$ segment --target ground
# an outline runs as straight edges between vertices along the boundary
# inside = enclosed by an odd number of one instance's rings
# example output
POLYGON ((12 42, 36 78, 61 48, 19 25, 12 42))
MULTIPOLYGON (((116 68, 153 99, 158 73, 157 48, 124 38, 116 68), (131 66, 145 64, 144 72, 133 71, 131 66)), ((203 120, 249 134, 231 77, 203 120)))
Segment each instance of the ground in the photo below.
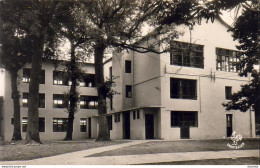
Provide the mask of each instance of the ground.
MULTIPOLYGON (((228 138, 229 139, 225 139, 203 140, 189 140, 167 141, 154 141, 148 142, 144 144, 136 145, 105 152, 99 153, 89 156, 90 157, 111 156, 123 155, 142 154, 163 153, 189 152, 200 151, 218 151, 229 150, 233 150, 235 149, 230 149, 227 145, 228 143, 232 144, 232 141, 228 138)), ((243 139, 244 144, 245 144, 242 148, 237 150, 255 149, 259 149, 260 145, 259 142, 260 138, 256 139, 243 139)))
MULTIPOLYGON (((235 150, 230 148, 226 145, 233 142, 228 138, 226 139, 198 140, 187 140, 165 141, 158 140, 142 141, 132 141, 122 140, 118 141, 98 142, 94 140, 70 141, 46 141, 41 145, 35 144, 25 145, 24 141, 17 143, 9 143, 3 144, 0 148, 0 160, 5 161, 31 160, 32 159, 56 155, 66 153, 67 157, 63 156, 57 157, 69 162, 66 164, 75 163, 85 163, 90 163, 91 160, 97 162, 97 160, 104 161, 104 158, 109 159, 106 157, 120 157, 126 155, 143 157, 143 154, 158 154, 155 156, 162 154, 169 154, 177 157, 178 153, 185 153, 189 154, 193 152, 205 151, 211 153, 214 151, 223 151, 222 153, 229 150, 235 150), (83 151, 74 158, 75 153, 68 153, 81 150, 87 151, 83 151), (102 147, 105 146, 111 146, 105 148, 109 150, 99 150, 94 148, 102 147), (130 145, 121 144, 125 142, 131 142, 130 145), (93 150, 87 150, 85 149, 92 149, 93 150), (116 147, 121 146, 123 147, 116 147)), ((151 163, 158 165, 220 165, 258 165, 260 164, 258 155, 233 155, 231 158, 227 157, 216 157, 216 159, 205 157, 212 160, 193 160, 191 159, 187 161, 178 160, 170 162, 170 160, 166 162, 167 158, 163 163, 151 163), (230 159, 223 159, 228 158, 230 159)), ((255 154, 259 148, 259 138, 252 138, 250 139, 243 139, 244 146, 240 150, 244 150, 251 154, 253 150, 255 154)), ((141 164, 140 162, 136 162, 136 164, 141 164)), ((146 164, 150 162, 142 162, 146 164)), ((46 158, 45 160, 51 160, 46 158)), ((62 163, 66 162, 61 161, 62 163)), ((132 164, 127 162, 125 163, 132 164)))
POLYGON ((171 162, 159 163, 150 163, 146 165, 259 165, 260 163, 259 158, 255 157, 249 157, 247 158, 239 158, 221 159, 215 159, 205 160, 187 161, 171 162))
POLYGON ((10 142, 2 143, 0 147, 0 161, 24 160, 28 160, 45 157, 57 155, 71 152, 83 150, 100 147, 105 146, 113 145, 121 143, 125 143, 122 141, 113 141, 101 142, 97 142, 94 140, 83 140, 81 141, 43 141, 42 140, 43 144, 34 144, 26 145, 24 141, 10 142))

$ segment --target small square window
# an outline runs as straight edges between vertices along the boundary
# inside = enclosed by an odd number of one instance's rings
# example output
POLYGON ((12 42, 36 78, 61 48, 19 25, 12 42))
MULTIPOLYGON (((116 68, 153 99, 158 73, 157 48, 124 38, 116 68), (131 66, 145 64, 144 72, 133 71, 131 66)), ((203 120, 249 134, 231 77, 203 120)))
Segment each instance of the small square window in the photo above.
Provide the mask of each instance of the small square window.
POLYGON ((126 85, 126 98, 132 98, 132 86, 130 85, 126 85))
POLYGON ((231 100, 232 98, 232 87, 230 86, 226 86, 225 89, 225 94, 226 100, 231 100))
POLYGON ((125 73, 131 73, 131 61, 127 60, 125 60, 125 73))

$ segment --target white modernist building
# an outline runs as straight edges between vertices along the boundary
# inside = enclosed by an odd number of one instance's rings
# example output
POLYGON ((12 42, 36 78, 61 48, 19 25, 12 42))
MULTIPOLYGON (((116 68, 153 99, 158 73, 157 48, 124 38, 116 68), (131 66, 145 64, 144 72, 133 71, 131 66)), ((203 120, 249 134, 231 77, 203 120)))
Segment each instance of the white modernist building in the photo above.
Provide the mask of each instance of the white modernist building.
POLYGON ((161 139, 168 140, 188 138, 195 139, 217 138, 228 137, 234 130, 239 133, 244 137, 255 137, 255 125, 254 112, 250 111, 245 112, 233 111, 226 111, 222 104, 230 99, 231 94, 239 90, 241 84, 246 83, 251 79, 239 77, 234 64, 239 59, 235 56, 239 54, 236 48, 237 42, 233 41, 231 33, 227 31, 229 27, 220 19, 216 19, 214 23, 210 23, 203 22, 199 25, 195 25, 192 31, 187 26, 179 26, 178 30, 186 32, 172 43, 172 48, 171 52, 162 54, 129 52, 114 52, 111 62, 106 62, 105 67, 109 73, 106 76, 116 76, 116 85, 114 90, 122 94, 114 95, 111 103, 109 113, 112 117, 110 131, 111 139, 161 139))

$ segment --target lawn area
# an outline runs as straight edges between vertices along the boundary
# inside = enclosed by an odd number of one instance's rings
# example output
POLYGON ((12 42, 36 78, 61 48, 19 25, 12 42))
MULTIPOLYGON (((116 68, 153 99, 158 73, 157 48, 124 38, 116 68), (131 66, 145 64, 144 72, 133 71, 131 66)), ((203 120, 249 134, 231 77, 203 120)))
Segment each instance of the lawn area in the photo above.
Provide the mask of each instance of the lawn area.
POLYGON ((8 142, 2 143, 0 147, 0 161, 25 160, 29 160, 38 158, 51 156, 77 151, 83 150, 100 147, 124 143, 124 141, 117 141, 97 142, 94 140, 83 140, 81 141, 43 141, 42 140, 43 144, 34 144, 26 145, 25 142, 26 141, 8 142))
POLYGON ((172 162, 154 163, 144 164, 147 165, 259 165, 260 163, 260 162, 259 158, 255 157, 249 157, 247 158, 240 158, 230 159, 217 159, 205 160, 187 161, 172 162))
MULTIPOLYGON (((131 146, 124 148, 109 151, 95 154, 87 157, 108 156, 128 155, 143 154, 164 153, 188 152, 203 151, 218 151, 229 150, 233 150, 235 149, 230 149, 227 145, 228 143, 232 144, 232 141, 229 139, 216 139, 212 140, 189 140, 167 141, 151 141, 143 144, 131 146)), ((241 148, 237 150, 255 149, 259 149, 260 144, 259 143, 260 138, 256 138, 252 139, 243 139, 244 144, 246 144, 241 148)))

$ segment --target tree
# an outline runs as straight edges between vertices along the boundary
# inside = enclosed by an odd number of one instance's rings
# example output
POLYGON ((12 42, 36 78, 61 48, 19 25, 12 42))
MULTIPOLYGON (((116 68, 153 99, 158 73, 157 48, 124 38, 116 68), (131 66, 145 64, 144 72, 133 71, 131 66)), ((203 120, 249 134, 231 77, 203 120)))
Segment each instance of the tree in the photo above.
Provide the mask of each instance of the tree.
POLYGON ((79 63, 81 57, 85 57, 82 55, 88 55, 84 52, 78 51, 80 49, 86 51, 86 29, 78 17, 80 16, 78 13, 79 10, 77 2, 63 2, 56 11, 58 11, 55 19, 59 25, 58 34, 59 38, 64 38, 68 40, 70 45, 70 57, 69 62, 66 63, 66 71, 67 77, 71 82, 69 90, 65 97, 68 102, 66 108, 68 112, 68 121, 66 137, 65 136, 64 140, 72 140, 73 127, 74 117, 77 110, 78 103, 79 99, 79 94, 77 90, 78 82, 82 76, 83 72, 80 68, 79 63))
POLYGON ((81 14, 82 19, 88 29, 88 37, 94 54, 95 66, 95 81, 97 86, 98 94, 99 129, 98 140, 108 140, 109 136, 107 120, 106 98, 109 98, 109 90, 104 79, 103 68, 104 51, 111 48, 130 49, 141 53, 152 52, 159 53, 161 52, 158 46, 163 42, 168 41, 178 36, 178 32, 173 29, 172 24, 191 24, 192 17, 192 12, 197 3, 196 1, 184 1, 186 0, 175 2, 171 1, 159 0, 154 1, 150 0, 113 0, 109 1, 97 0, 87 0, 82 2, 83 10, 81 14), (141 33, 144 25, 149 25, 154 30, 146 34, 141 33))
POLYGON ((31 55, 28 56, 31 58, 31 66, 32 64, 31 70, 29 88, 28 115, 28 121, 26 137, 27 142, 33 141, 40 142, 38 123, 39 123, 38 105, 39 83, 40 72, 41 70, 43 53, 45 40, 48 33, 48 29, 50 28, 50 23, 53 17, 58 2, 48 1, 26 1, 10 0, 8 1, 4 1, 5 5, 5 8, 19 16, 20 19, 16 20, 15 26, 17 30, 20 30, 26 35, 28 42, 26 47, 31 48, 31 55))
POLYGON ((0 56, 1 62, 0 60, 1 67, 5 68, 9 72, 11 76, 11 84, 13 104, 14 115, 13 113, 14 121, 14 127, 12 140, 22 140, 21 134, 20 113, 20 102, 19 100, 20 96, 18 88, 19 83, 19 79, 18 72, 25 64, 29 60, 30 50, 27 46, 29 42, 27 37, 24 33, 24 31, 20 30, 17 24, 17 20, 21 20, 21 16, 16 12, 7 7, 9 5, 13 7, 14 4, 7 4, 4 2, 0 2, 1 14, 1 21, 0 26, 1 38, 1 52, 0 56))

